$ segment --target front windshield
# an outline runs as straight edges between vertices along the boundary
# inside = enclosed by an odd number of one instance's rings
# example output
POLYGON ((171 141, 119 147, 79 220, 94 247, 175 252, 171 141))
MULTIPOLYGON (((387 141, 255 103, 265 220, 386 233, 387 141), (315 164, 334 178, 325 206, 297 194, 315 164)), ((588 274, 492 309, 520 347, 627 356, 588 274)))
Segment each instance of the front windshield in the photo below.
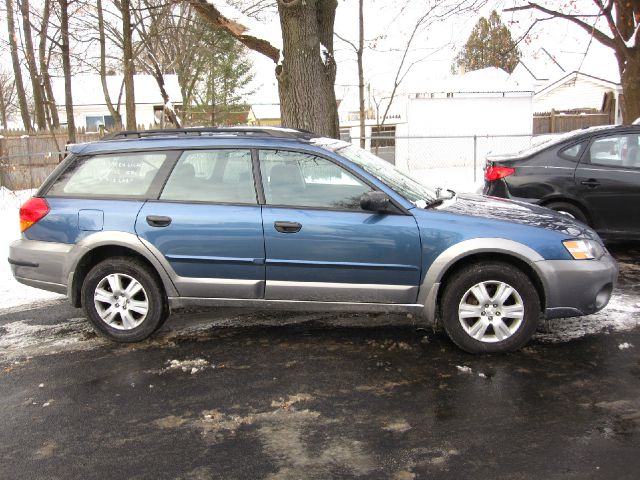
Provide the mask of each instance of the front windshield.
POLYGON ((343 156, 379 179, 396 192, 414 204, 423 208, 427 205, 437 200, 438 196, 434 190, 418 182, 404 173, 397 169, 391 164, 371 153, 354 145, 341 141, 323 138, 314 140, 314 144, 343 156))

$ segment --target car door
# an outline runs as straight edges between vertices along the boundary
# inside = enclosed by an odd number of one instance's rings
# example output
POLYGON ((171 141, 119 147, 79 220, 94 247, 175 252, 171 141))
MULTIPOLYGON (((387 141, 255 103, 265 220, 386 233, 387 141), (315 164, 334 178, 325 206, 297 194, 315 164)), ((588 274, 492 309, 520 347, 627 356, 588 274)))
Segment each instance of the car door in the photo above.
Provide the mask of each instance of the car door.
POLYGON ((593 138, 575 173, 575 181, 578 194, 587 206, 594 226, 597 230, 607 235, 631 235, 635 236, 640 234, 640 160, 639 137, 637 133, 621 133, 623 134, 604 135, 593 138))
POLYGON ((169 176, 158 200, 146 202, 139 214, 136 223, 137 234, 152 245, 164 258, 174 276, 174 282, 181 296, 216 298, 262 298, 264 289, 264 248, 261 213, 261 208, 258 204, 254 180, 251 149, 216 149, 187 151, 183 152, 169 176))
POLYGON ((286 150, 262 149, 259 153, 261 175, 265 198, 263 216, 266 256, 266 275, 265 298, 272 300, 297 300, 335 302, 412 303, 416 301, 420 276, 421 251, 418 227, 413 216, 405 214, 382 214, 361 210, 359 200, 362 194, 373 189, 365 181, 329 159, 306 153, 286 150))

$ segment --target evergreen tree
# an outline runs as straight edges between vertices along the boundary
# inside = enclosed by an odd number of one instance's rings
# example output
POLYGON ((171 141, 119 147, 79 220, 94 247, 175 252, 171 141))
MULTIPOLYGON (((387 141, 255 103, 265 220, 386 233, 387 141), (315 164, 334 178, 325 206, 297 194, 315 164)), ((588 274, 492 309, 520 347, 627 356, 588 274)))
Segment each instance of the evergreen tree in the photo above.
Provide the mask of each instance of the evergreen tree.
POLYGON ((482 16, 473 29, 465 45, 455 58, 452 67, 452 73, 457 73, 462 67, 465 72, 490 67, 498 67, 510 73, 514 70, 521 56, 521 53, 513 39, 509 30, 502 22, 497 12, 493 10, 488 19, 482 16))

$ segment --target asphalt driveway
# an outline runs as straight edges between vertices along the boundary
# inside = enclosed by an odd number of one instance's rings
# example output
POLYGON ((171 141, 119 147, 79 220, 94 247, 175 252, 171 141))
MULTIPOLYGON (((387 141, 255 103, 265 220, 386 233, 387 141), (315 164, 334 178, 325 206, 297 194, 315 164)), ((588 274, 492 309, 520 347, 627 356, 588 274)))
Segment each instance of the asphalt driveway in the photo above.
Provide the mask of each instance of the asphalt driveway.
POLYGON ((458 350, 442 334, 423 328, 411 318, 385 315, 296 314, 187 310, 175 314, 156 338, 133 346, 114 345, 95 336, 80 312, 61 300, 0 312, 0 478, 181 478, 185 479, 308 478, 570 478, 637 479, 640 462, 640 248, 625 246, 613 249, 622 267, 621 282, 610 308, 589 318, 545 323, 532 343, 517 354, 474 357, 458 350))

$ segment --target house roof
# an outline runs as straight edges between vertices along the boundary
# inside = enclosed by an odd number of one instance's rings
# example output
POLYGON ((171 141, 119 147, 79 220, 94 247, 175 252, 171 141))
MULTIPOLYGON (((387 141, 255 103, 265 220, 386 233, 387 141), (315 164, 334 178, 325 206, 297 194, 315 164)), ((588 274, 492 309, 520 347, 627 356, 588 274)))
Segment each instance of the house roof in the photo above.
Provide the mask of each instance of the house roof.
POLYGON ((418 90, 414 90, 414 97, 420 97, 425 94, 438 93, 494 93, 531 91, 518 86, 516 83, 509 81, 509 74, 500 68, 492 67, 481 69, 480 70, 470 71, 460 75, 453 75, 447 78, 438 80, 424 80, 422 87, 418 90))
MULTIPOLYGON (((106 105, 99 74, 80 74, 72 76, 72 92, 74 106, 106 105)), ((134 75, 135 101, 137 105, 149 104, 160 105, 164 103, 156 80, 150 75, 134 75)), ((121 104, 124 104, 123 75, 106 75, 107 86, 111 100, 115 105, 121 93, 121 104)), ((165 88, 172 103, 182 103, 182 97, 177 75, 170 74, 164 76, 165 88)), ((55 101, 59 105, 65 105, 64 82, 64 77, 52 77, 52 87, 55 101)))
POLYGON ((597 77, 577 71, 573 71, 559 79, 549 84, 537 92, 536 91, 536 96, 542 96, 559 87, 564 86, 567 82, 581 78, 606 88, 614 90, 621 89, 621 84, 597 77))

